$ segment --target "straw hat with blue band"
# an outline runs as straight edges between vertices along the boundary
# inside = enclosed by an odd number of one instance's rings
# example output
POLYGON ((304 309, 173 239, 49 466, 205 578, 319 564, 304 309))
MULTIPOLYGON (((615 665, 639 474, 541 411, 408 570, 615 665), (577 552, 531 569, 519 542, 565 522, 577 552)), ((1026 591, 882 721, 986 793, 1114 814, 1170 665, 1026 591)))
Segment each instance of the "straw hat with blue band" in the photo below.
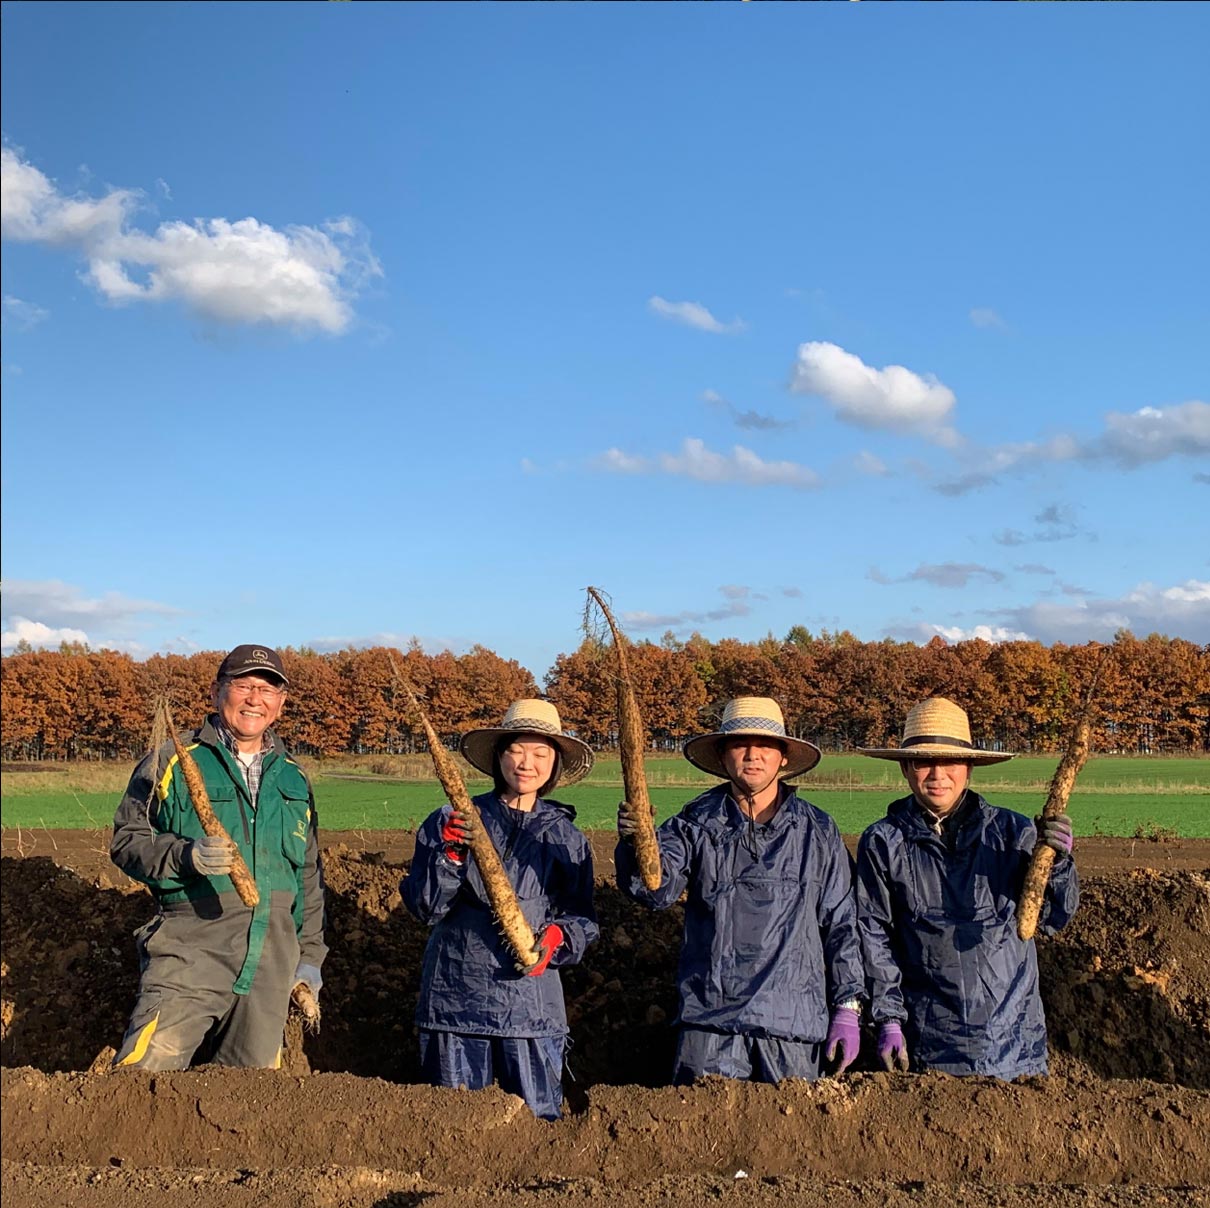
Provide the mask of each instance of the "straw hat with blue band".
POLYGON ((945 697, 933 697, 918 704, 908 713, 901 742, 898 748, 858 748, 860 753, 871 757, 902 762, 918 760, 927 761, 965 762, 977 766, 998 763, 1012 758, 1015 753, 990 751, 976 747, 972 742, 968 716, 962 708, 945 697))
POLYGON ((465 734, 461 741, 461 753, 472 766, 490 776, 493 772, 493 759, 498 741, 505 735, 523 736, 527 734, 546 739, 561 753, 559 784, 564 787, 575 783, 588 774, 595 760, 591 748, 581 740, 564 732, 557 708, 549 701, 538 699, 524 699, 512 702, 499 726, 475 729, 465 734))
POLYGON ((772 698, 740 697, 726 702, 719 730, 692 738, 684 744, 683 752, 687 760, 696 767, 722 779, 730 779, 721 761, 721 747, 726 740, 743 737, 759 737, 776 739, 786 752, 787 764, 779 773, 779 780, 807 772, 819 762, 822 753, 813 743, 787 735, 780 706, 772 698))

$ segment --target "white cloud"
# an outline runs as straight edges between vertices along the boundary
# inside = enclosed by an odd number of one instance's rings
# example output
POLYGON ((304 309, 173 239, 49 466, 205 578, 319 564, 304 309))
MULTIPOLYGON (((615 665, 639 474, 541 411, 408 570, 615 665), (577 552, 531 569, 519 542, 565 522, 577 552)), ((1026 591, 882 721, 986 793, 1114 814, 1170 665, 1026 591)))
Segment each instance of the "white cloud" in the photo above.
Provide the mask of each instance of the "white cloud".
POLYGON ((94 598, 86 597, 79 588, 57 580, 43 581, 15 580, 4 580, 2 602, 4 616, 16 615, 39 618, 53 627, 76 622, 105 625, 123 623, 143 615, 178 616, 182 610, 161 603, 127 597, 117 592, 109 592, 94 598))
POLYGON ((948 642, 981 639, 992 644, 1004 642, 1029 640, 1028 634, 999 626, 976 625, 968 629, 955 626, 948 626, 926 623, 921 623, 916 625, 900 627, 892 631, 888 631, 888 635, 925 644, 934 637, 941 636, 948 642))
POLYGON ((2 321, 5 326, 11 323, 21 330, 30 330, 49 317, 49 311, 33 303, 27 302, 13 296, 4 295, 2 305, 2 321))
POLYGON ((628 454, 614 447, 608 450, 597 458, 593 464, 598 468, 610 472, 628 474, 637 474, 650 472, 652 468, 648 460, 640 456, 628 454))
POLYGON ((863 450, 853 459, 853 463, 858 472, 864 475, 874 477, 881 477, 889 475, 889 470, 885 462, 872 453, 863 450))
POLYGON ((1040 599, 1018 608, 995 610, 996 623, 966 629, 949 625, 926 623, 887 629, 886 635, 924 642, 937 633, 949 640, 978 637, 991 641, 1033 640, 1049 646, 1055 643, 1082 644, 1091 641, 1111 642, 1118 630, 1128 630, 1141 639, 1154 632, 1200 644, 1210 643, 1210 581, 1192 579, 1164 588, 1149 582, 1141 583, 1118 598, 1096 598, 1076 588, 1064 589, 1067 600, 1040 599))
POLYGON ((352 299, 371 278, 383 275, 363 230, 346 216, 319 226, 289 226, 281 231, 250 216, 233 222, 222 217, 162 223, 150 234, 129 226, 139 195, 129 190, 113 189, 100 199, 64 197, 43 173, 7 146, 2 152, 2 231, 5 239, 72 248, 88 262, 84 278, 108 300, 115 303, 179 301, 203 317, 234 323, 261 323, 340 334, 353 322, 352 299))
POLYGON ((624 612, 622 620, 627 629, 635 631, 665 630, 682 631, 704 623, 730 619, 749 615, 752 609, 748 601, 751 594, 750 587, 739 585, 724 585, 718 589, 727 602, 720 607, 703 610, 687 610, 673 614, 662 614, 643 611, 624 612))
POLYGON ((89 639, 85 631, 70 627, 53 628, 41 622, 33 621, 18 615, 6 617, 7 625, 0 636, 0 647, 6 652, 10 651, 20 643, 25 642, 36 648, 58 648, 63 642, 76 643, 88 643, 89 639))
POLYGON ((660 454, 660 467, 668 474, 682 475, 704 482, 738 482, 748 485, 786 485, 802 489, 816 485, 818 478, 810 469, 788 461, 766 462, 751 450, 739 445, 734 446, 729 455, 711 451, 698 438, 686 438, 678 454, 660 454))
POLYGON ((119 233, 128 214, 136 205, 138 195, 128 190, 113 189, 101 199, 65 198, 41 171, 21 158, 13 148, 3 146, 0 150, 0 235, 9 240, 90 247, 119 233))
POLYGON ((659 316, 702 330, 718 334, 728 334, 745 330, 746 324, 738 317, 729 323, 724 323, 714 317, 706 307, 696 302, 670 302, 659 296, 652 296, 648 302, 649 309, 659 316))
POLYGON ((1122 468, 1128 469, 1163 460, 1175 455, 1210 455, 1210 403, 1195 400, 1165 408, 1145 407, 1131 414, 1109 412, 1105 418, 1106 430, 1089 448, 1085 455, 1089 459, 1110 461, 1122 468))
POLYGON ((1000 616, 1005 626, 1025 632, 1032 638, 1048 645, 1056 642, 1081 643, 1091 640, 1110 641, 1119 629, 1127 629, 1140 639, 1154 632, 1203 644, 1210 642, 1210 581, 1191 579, 1165 588, 1145 581, 1118 598, 1097 598, 1090 595, 1078 600, 1063 602, 1040 600, 1020 608, 1001 612, 1000 616))
POLYGON ((886 429, 919 435, 945 447, 955 447, 961 438, 946 422, 956 403, 954 393, 932 375, 921 376, 902 366, 892 365, 879 370, 868 366, 858 357, 830 342, 808 342, 800 345, 790 387, 793 392, 821 397, 832 406, 840 420, 868 429, 886 429))
POLYGON ((990 308, 977 307, 970 310, 969 317, 972 324, 978 328, 987 329, 1003 329, 1008 326, 996 311, 990 308))
POLYGON ((304 643, 307 647, 321 653, 329 653, 343 650, 366 649, 377 647, 386 647, 406 651, 413 642, 417 642, 426 654, 436 654, 446 651, 456 652, 469 650, 473 644, 470 640, 421 637, 417 635, 383 631, 371 635, 315 638, 304 643))
POLYGON ((809 468, 790 461, 766 462, 750 449, 736 444, 728 454, 711 451, 700 438, 685 438, 679 453, 661 453, 655 459, 628 454, 614 447, 594 460, 595 467, 608 472, 631 474, 663 473, 710 483, 735 483, 751 486, 787 486, 797 489, 808 489, 818 485, 818 476, 809 468))
POLYGON ((872 581, 885 585, 897 583, 920 581, 942 588, 965 588, 972 579, 984 578, 993 583, 1002 582, 1005 577, 1003 573, 991 568, 977 564, 962 564, 949 562, 941 564, 923 564, 905 575, 893 578, 887 576, 876 567, 870 569, 868 576, 872 581))
POLYGON ((1110 412, 1105 415, 1102 432, 1085 440, 1071 434, 1058 434, 1044 441, 1008 444, 985 451, 980 457, 968 454, 969 469, 959 477, 941 482, 936 489, 946 495, 958 495, 995 481, 1001 473, 1030 469, 1041 463, 1074 463, 1092 466, 1107 464, 1126 471, 1180 456, 1197 457, 1210 456, 1210 403, 1194 400, 1165 407, 1144 407, 1133 413, 1110 412))
POLYGON ((37 646, 58 646, 61 641, 86 642, 92 647, 122 650, 136 654, 147 650, 130 635, 158 619, 179 616, 182 610, 157 602, 132 598, 112 591, 98 597, 88 597, 77 587, 58 581, 5 580, 0 600, 3 647, 6 651, 23 639, 37 646))
POLYGON ((730 454, 712 452, 699 438, 686 438, 678 454, 660 454, 659 465, 665 473, 689 477, 701 482, 720 483, 736 482, 754 486, 781 485, 804 489, 818 485, 818 476, 808 468, 789 461, 766 462, 745 446, 734 445, 730 454))

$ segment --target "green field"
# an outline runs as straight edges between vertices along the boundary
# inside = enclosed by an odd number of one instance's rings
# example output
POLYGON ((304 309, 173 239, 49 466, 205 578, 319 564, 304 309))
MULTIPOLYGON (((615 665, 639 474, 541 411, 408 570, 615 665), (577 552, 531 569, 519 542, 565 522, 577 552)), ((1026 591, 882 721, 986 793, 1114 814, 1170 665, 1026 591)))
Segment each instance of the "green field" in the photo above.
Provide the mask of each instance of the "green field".
MULTIPOLYGON (((1210 758, 1127 758, 1108 756, 1092 758, 1082 773, 1069 806, 1077 834, 1133 836, 1172 833, 1186 837, 1210 837, 1210 758)), ((73 775, 73 771, 5 774, 0 816, 3 827, 108 829, 128 768, 100 772, 95 768, 73 775), (97 791, 99 778, 105 778, 106 791, 97 791)), ((444 799, 435 781, 405 781, 365 775, 330 774, 324 765, 312 765, 321 825, 325 831, 408 828, 416 825, 444 799)), ((855 834, 884 814, 887 803, 904 792, 896 764, 855 756, 826 756, 818 768, 800 781, 800 792, 835 818, 843 833, 855 834)), ((975 771, 975 786, 993 802, 1032 816, 1040 810, 1057 758, 1026 757, 975 771)), ((616 759, 599 759, 590 779, 556 796, 576 806, 580 825, 587 829, 612 829, 621 789, 620 767, 616 759)), ((677 758, 650 760, 649 777, 658 817, 662 820, 713 781, 677 758)), ((485 790, 485 780, 469 783, 472 794, 485 790)))

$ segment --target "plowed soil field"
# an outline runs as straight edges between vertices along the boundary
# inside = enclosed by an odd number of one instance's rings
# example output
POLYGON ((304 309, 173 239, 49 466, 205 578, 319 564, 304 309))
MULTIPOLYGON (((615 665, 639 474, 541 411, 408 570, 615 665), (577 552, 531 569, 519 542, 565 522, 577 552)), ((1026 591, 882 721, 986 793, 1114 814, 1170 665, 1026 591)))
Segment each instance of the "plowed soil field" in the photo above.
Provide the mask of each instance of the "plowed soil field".
POLYGON ((131 932, 151 915, 151 898, 108 863, 105 833, 2 832, 2 1192, 6 1205, 150 1208, 186 1199, 191 1208, 323 1206, 610 1204, 617 1208, 721 1203, 893 1208, 1047 1208, 1058 1205, 1210 1205, 1210 841, 1080 840, 1077 851, 1084 886, 1080 913, 1062 936, 1038 941, 1051 1043, 1052 1076, 1015 1082, 881 1073, 866 1064, 840 1078, 772 1087, 708 1079, 689 1089, 663 1086, 671 1059, 680 909, 653 916, 628 904, 612 886, 612 836, 593 835, 602 937, 581 966, 563 974, 572 1026, 567 1115, 555 1124, 536 1121, 518 1100, 499 1091, 446 1091, 418 1085, 412 1020, 425 930, 403 911, 397 889, 412 848, 404 831, 332 835, 325 854, 329 921, 322 1032, 310 1037, 291 1019, 284 1071, 201 1069, 158 1075, 104 1072, 133 1000, 138 976, 131 932))

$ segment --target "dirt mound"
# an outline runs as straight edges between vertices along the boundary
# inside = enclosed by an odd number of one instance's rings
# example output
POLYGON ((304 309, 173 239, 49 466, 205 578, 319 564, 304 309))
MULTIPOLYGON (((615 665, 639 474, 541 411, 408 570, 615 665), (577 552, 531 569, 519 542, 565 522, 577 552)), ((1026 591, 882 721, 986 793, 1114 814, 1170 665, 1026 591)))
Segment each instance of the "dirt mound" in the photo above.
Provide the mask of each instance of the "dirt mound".
POLYGON ((1127 839, 1084 876, 1081 910, 1063 935, 1038 943, 1052 1047, 1052 1078, 1015 1082, 858 1072, 836 1081, 766 1087, 710 1079, 689 1090, 663 1087, 671 1061, 681 909, 654 914, 635 908, 612 887, 608 837, 596 837, 601 938, 582 965, 563 974, 572 1032, 568 1117, 555 1125, 540 1123, 503 1092, 448 1092, 418 1085, 413 1015, 426 930, 407 915, 397 893, 411 844, 395 835, 385 850, 327 849, 329 959, 325 967, 323 1032, 304 1038, 297 1020, 290 1025, 286 1074, 203 1069, 164 1075, 82 1073, 121 1036, 138 981, 132 933, 152 913, 149 895, 114 870, 97 838, 22 857, 5 855, 0 869, 4 1186, 27 1204, 140 1205, 185 1191, 199 1203, 396 1205, 447 1202, 521 1204, 549 1198, 698 1203, 706 1201, 930 1206, 940 1203, 935 1181, 946 1182, 946 1203, 1025 1205, 1017 1184, 1045 1184, 1030 1204, 1085 1203, 1206 1203, 1210 1157, 1210 877, 1185 861, 1137 856, 1127 839), (1115 1184, 1114 1199, 1094 1189, 1115 1184))
POLYGON ((541 1178, 579 1178, 624 1185, 659 1174, 689 1176, 704 1172, 841 1179, 976 1180, 1003 1183, 1034 1181, 1185 1184, 1210 1179, 1205 1137, 1210 1129, 1210 1096, 1184 1089, 1086 1078, 1034 1078, 1007 1085, 990 1079, 868 1074, 810 1084, 793 1081, 774 1087, 711 1077, 690 1088, 595 1087, 588 1092, 585 1110, 552 1125, 535 1120, 518 1099, 500 1091, 456 1092, 336 1074, 293 1078, 278 1073, 210 1068, 173 1074, 49 1075, 27 1069, 3 1071, 4 1158, 43 1165, 299 1167, 314 1163, 317 1154, 335 1165, 404 1169, 441 1186, 483 1187, 541 1178))

